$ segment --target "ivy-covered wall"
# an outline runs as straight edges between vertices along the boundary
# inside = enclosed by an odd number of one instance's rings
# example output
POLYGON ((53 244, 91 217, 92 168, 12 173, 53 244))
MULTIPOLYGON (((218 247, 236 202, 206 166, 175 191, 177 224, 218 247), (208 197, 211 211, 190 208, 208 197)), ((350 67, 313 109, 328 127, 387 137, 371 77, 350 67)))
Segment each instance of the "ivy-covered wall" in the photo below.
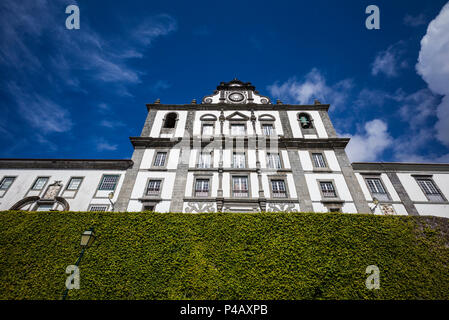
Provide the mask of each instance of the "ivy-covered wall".
POLYGON ((92 247, 88 248, 80 265, 81 289, 69 291, 68 299, 449 299, 449 219, 433 217, 388 216, 304 213, 229 213, 193 214, 58 212, 0 212, 0 299, 60 299, 65 288, 65 268, 75 262, 80 252, 79 242, 81 233, 93 225, 98 236, 92 247), (365 272, 368 265, 377 265, 380 270, 380 289, 369 291, 364 282, 368 276, 365 272))

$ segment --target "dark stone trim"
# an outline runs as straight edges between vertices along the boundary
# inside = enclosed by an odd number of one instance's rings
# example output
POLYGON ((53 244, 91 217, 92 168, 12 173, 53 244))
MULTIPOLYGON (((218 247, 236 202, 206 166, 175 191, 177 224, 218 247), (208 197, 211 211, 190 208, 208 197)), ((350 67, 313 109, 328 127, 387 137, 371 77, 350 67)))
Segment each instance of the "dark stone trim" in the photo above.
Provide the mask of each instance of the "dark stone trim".
POLYGON ((289 118, 286 110, 279 110, 279 116, 281 123, 285 139, 286 138, 293 138, 293 135, 291 127, 289 118))
POLYGON ((335 148, 334 150, 340 167, 348 188, 353 199, 356 208, 358 213, 371 213, 371 210, 365 198, 360 185, 357 179, 344 149, 342 148, 335 148))
POLYGON ((195 105, 189 104, 182 104, 176 105, 172 104, 168 105, 160 104, 146 104, 148 110, 152 109, 165 110, 231 110, 235 110, 243 107, 244 105, 245 110, 253 108, 259 111, 266 110, 280 110, 317 111, 324 110, 322 111, 328 111, 330 104, 311 105, 293 105, 279 104, 275 105, 269 104, 257 104, 253 103, 241 104, 233 104, 219 103, 217 104, 199 104, 195 105))
MULTIPOLYGON (((310 148, 328 149, 339 148, 345 148, 349 142, 349 138, 338 138, 316 139, 294 138, 280 138, 276 139, 275 143, 290 148, 301 148, 305 149, 310 148)), ((160 147, 171 148, 181 141, 181 138, 161 138, 139 137, 130 137, 130 140, 134 147, 145 147, 149 148, 160 147)), ((269 148, 270 146, 270 139, 261 138, 256 136, 250 137, 238 137, 237 138, 231 137, 214 137, 212 140, 219 142, 220 140, 225 141, 226 138, 230 142, 232 138, 236 145, 237 140, 245 149, 248 145, 255 146, 255 141, 259 141, 266 140, 266 143, 262 144, 269 148)), ((212 142, 209 140, 205 141, 197 138, 190 137, 190 148, 201 146, 205 146, 212 142)))
POLYGON ((417 216, 419 215, 417 210, 413 203, 402 184, 399 179, 399 178, 395 172, 386 172, 386 173, 392 184, 398 195, 406 210, 409 215, 417 216))
POLYGON ((319 113, 320 116, 323 124, 326 130, 327 134, 329 138, 336 138, 337 136, 335 129, 330 119, 329 115, 327 111, 320 110, 319 113))
POLYGON ((141 163, 145 150, 146 149, 136 148, 133 153, 133 157, 132 157, 134 165, 132 167, 128 168, 125 174, 123 182, 121 187, 119 193, 118 197, 114 206, 114 211, 122 212, 127 210, 129 202, 131 197, 132 191, 134 187, 141 163))
POLYGON ((313 208, 311 199, 309 191, 305 177, 304 171, 299 157, 298 150, 287 150, 288 155, 293 177, 297 195, 299 199, 300 210, 304 212, 312 212, 313 208))
POLYGON ((386 170, 391 171, 402 171, 400 172, 409 171, 449 171, 449 164, 443 164, 421 163, 399 163, 377 162, 355 162, 351 164, 355 171, 369 170, 374 171, 378 171, 385 172, 386 170))
POLYGON ((125 170, 129 168, 133 165, 133 161, 128 159, 124 160, 114 160, 92 159, 11 159, 0 159, 0 169, 73 169, 114 170, 125 170))
POLYGON ((141 135, 142 137, 146 137, 150 136, 150 135, 157 112, 157 110, 148 110, 148 112, 147 117, 142 130, 141 135))

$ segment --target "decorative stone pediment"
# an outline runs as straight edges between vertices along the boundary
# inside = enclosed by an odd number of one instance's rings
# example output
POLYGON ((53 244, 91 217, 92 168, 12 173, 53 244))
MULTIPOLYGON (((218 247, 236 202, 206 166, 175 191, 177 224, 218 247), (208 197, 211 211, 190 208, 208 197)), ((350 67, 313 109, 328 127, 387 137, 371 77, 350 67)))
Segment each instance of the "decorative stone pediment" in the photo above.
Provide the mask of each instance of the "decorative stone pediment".
POLYGON ((240 112, 237 111, 233 113, 226 117, 226 120, 231 121, 248 121, 249 119, 249 117, 244 114, 240 112))
POLYGON ((202 101, 203 104, 248 104, 252 103, 257 104, 272 104, 269 98, 265 96, 260 95, 253 85, 249 82, 245 83, 237 79, 233 79, 232 81, 226 82, 221 82, 217 88, 212 95, 205 96, 202 101))

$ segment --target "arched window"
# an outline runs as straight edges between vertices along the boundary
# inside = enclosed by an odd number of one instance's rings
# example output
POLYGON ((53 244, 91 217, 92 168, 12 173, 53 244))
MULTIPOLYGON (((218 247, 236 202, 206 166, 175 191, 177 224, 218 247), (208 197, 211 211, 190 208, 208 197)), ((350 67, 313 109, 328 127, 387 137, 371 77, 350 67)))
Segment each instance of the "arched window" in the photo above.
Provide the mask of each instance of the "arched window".
POLYGON ((313 125, 313 121, 310 116, 309 114, 305 113, 301 113, 298 115, 298 119, 302 129, 310 129, 314 128, 313 125))
POLYGON ((177 114, 173 112, 171 113, 169 113, 166 115, 163 127, 164 128, 170 129, 175 128, 177 119, 177 114))

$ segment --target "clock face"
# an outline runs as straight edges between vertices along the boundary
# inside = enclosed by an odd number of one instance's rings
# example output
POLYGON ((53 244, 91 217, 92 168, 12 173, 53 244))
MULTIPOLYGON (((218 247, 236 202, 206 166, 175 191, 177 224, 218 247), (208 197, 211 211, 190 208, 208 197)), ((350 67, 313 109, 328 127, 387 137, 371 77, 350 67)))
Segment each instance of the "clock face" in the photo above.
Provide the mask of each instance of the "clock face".
POLYGON ((232 101, 233 102, 239 102, 243 100, 244 100, 244 95, 240 93, 236 92, 232 93, 228 96, 228 99, 232 101))

